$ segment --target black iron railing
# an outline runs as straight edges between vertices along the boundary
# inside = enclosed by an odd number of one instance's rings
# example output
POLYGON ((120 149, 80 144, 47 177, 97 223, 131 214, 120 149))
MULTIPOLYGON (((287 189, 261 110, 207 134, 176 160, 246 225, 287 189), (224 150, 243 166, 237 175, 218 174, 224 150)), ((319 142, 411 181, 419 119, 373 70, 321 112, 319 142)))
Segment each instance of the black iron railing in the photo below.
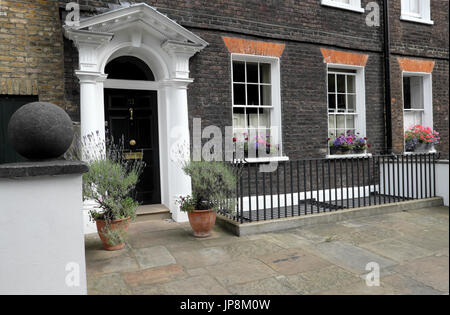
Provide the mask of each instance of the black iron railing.
POLYGON ((278 162, 278 166, 275 171, 267 173, 260 171, 260 164, 244 163, 234 163, 233 167, 237 170, 238 178, 236 188, 236 195, 229 198, 234 200, 231 206, 225 207, 219 213, 241 223, 290 217, 329 212, 347 209, 436 197, 436 162, 438 158, 436 154, 427 153, 425 154, 377 156, 357 157, 333 159, 314 159, 278 162))

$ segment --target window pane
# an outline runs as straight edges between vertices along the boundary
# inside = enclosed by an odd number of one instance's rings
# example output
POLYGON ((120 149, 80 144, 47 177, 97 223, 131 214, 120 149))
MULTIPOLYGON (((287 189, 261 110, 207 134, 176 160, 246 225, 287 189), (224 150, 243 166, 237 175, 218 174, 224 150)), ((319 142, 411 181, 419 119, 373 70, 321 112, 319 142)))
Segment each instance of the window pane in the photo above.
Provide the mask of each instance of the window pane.
POLYGON ((233 81, 236 82, 245 82, 245 62, 235 61, 233 63, 233 81))
POLYGON ((329 129, 335 129, 335 115, 329 115, 329 129))
POLYGON ((247 87, 247 97, 248 95, 247 105, 260 105, 259 100, 259 92, 258 85, 254 85, 248 84, 247 87))
POLYGON ((257 129, 258 127, 258 109, 254 108, 248 108, 247 111, 247 113, 249 121, 249 128, 252 128, 257 129))
POLYGON ((258 83, 258 63, 247 63, 247 82, 252 83, 258 83))
POLYGON ((356 93, 355 82, 355 76, 351 75, 350 75, 348 76, 347 77, 347 93, 356 93))
POLYGON ((423 92, 423 78, 421 77, 411 77, 410 79, 411 103, 411 108, 414 109, 424 109, 423 92))
POLYGON ((345 111, 346 109, 346 95, 344 94, 339 94, 338 97, 338 110, 340 110, 345 111))
POLYGON ((335 74, 329 74, 328 77, 328 91, 331 92, 335 92, 336 90, 335 78, 335 74))
POLYGON ((245 109, 243 108, 234 108, 233 111, 233 122, 234 126, 232 126, 236 129, 242 129, 246 127, 245 124, 245 109))
POLYGON ((336 118, 336 127, 339 129, 345 129, 345 115, 337 115, 336 118))
POLYGON ((234 84, 234 105, 246 105, 245 98, 245 84, 234 84))
POLYGON ((337 75, 337 92, 341 93, 345 93, 346 91, 345 87, 346 83, 345 84, 346 76, 344 75, 337 75))
POLYGON ((264 85, 260 86, 261 92, 261 105, 272 105, 272 103, 271 86, 267 86, 264 85))
POLYGON ((260 83, 264 83, 269 84, 271 83, 271 65, 269 64, 260 64, 260 83))
POLYGON ((355 127, 355 116, 351 115, 347 115, 346 120, 346 129, 354 129, 355 127))
POLYGON ((270 128, 270 110, 266 109, 259 109, 260 116, 259 117, 259 128, 270 128))
POLYGON ((336 95, 334 94, 329 94, 328 96, 328 100, 329 110, 333 112, 336 110, 336 95))
POLYGON ((403 80, 403 97, 404 109, 411 109, 411 98, 410 81, 410 77, 404 77, 403 80))
POLYGON ((410 12, 414 13, 419 14, 420 12, 419 0, 409 0, 410 4, 410 12))
POLYGON ((356 95, 347 95, 347 110, 350 112, 356 112, 356 95))

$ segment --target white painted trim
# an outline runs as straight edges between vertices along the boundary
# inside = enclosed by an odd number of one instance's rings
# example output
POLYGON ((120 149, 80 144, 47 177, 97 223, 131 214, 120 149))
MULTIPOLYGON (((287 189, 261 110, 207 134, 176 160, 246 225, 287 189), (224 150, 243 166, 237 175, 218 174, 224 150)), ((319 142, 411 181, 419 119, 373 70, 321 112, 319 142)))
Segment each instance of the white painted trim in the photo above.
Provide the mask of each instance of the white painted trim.
MULTIPOLYGON (((368 186, 359 186, 348 187, 348 196, 347 193, 347 188, 342 189, 340 188, 334 189, 316 190, 304 192, 291 193, 276 195, 278 194, 261 196, 251 196, 250 201, 248 196, 243 197, 243 211, 248 211, 251 200, 252 211, 256 210, 257 200, 260 206, 264 205, 264 197, 266 200, 266 209, 270 209, 271 202, 273 201, 273 205, 278 205, 278 201, 280 203, 280 207, 286 207, 297 206, 299 200, 311 199, 313 198, 320 202, 337 201, 337 205, 340 205, 340 201, 349 199, 351 201, 353 197, 358 198, 358 196, 363 197, 365 193, 368 197, 371 192, 379 191, 379 185, 372 185, 368 186)), ((263 211, 263 206, 259 209, 263 211)))
POLYGON ((150 81, 128 80, 107 79, 104 83, 104 88, 115 89, 140 90, 156 90, 160 89, 161 85, 161 83, 156 81, 150 81))
POLYGON ((431 20, 431 11, 430 0, 419 0, 419 14, 413 13, 408 11, 409 5, 408 0, 401 0, 401 14, 400 19, 405 21, 418 23, 432 25, 435 23, 431 20))
POLYGON ((337 155, 327 155, 326 158, 329 159, 341 159, 358 158, 362 158, 367 157, 365 158, 372 157, 372 154, 370 153, 363 153, 361 154, 355 154, 337 155))
MULTIPOLYGON (((327 103, 328 105, 328 68, 334 68, 356 70, 356 80, 355 84, 357 100, 356 108, 357 118, 356 127, 356 131, 359 132, 361 137, 366 137, 366 124, 367 126, 366 117, 366 100, 365 77, 365 66, 360 66, 346 65, 340 64, 328 63, 326 70, 326 91, 327 103)), ((327 105, 327 135, 328 135, 329 126, 328 107, 327 105)), ((326 155, 332 157, 335 155, 326 155)), ((329 145, 327 149, 329 153, 329 145)))
POLYGON ((252 158, 248 158, 244 160, 248 163, 262 163, 275 162, 288 161, 290 160, 289 157, 285 156, 281 156, 279 157, 270 157, 252 158))
POLYGON ((361 0, 353 0, 349 1, 352 3, 348 4, 342 3, 331 0, 321 0, 321 5, 326 6, 332 7, 340 9, 348 10, 360 13, 364 13, 365 12, 364 8, 361 7, 361 0))
POLYGON ((434 21, 421 18, 418 18, 407 15, 401 15, 400 18, 401 20, 411 22, 425 24, 430 25, 434 25, 434 21))
MULTIPOLYGON (((423 100, 424 108, 423 121, 422 125, 434 129, 433 106, 432 76, 432 73, 414 72, 402 71, 402 80, 401 84, 402 88, 402 108, 403 122, 404 120, 405 111, 404 106, 404 86, 403 81, 404 77, 418 76, 423 78, 422 85, 423 83, 423 100)), ((435 152, 434 146, 430 151, 430 153, 435 152)), ((403 123, 403 129, 405 129, 404 122, 403 123)), ((406 150, 404 147, 404 153, 406 150)))

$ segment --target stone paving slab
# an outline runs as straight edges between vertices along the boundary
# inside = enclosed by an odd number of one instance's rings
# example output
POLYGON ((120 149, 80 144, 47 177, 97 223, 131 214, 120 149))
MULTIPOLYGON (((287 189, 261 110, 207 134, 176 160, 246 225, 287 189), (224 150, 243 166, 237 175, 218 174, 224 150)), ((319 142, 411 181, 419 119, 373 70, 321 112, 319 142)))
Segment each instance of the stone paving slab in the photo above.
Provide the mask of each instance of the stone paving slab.
POLYGON ((164 266, 174 264, 176 264, 176 260, 172 255, 167 249, 166 247, 162 246, 156 246, 154 247, 138 249, 134 249, 133 252, 136 258, 141 269, 146 269, 156 267, 164 266))
POLYGON ((206 267, 209 273, 213 275, 222 285, 227 286, 231 286, 237 284, 245 283, 263 279, 275 276, 276 272, 269 267, 263 263, 257 260, 253 259, 243 259, 224 264, 206 267))
POLYGON ((322 291, 333 289, 337 289, 363 281, 358 276, 339 267, 335 266, 327 267, 302 273, 295 275, 287 276, 284 282, 292 286, 298 294, 316 294, 322 291))
POLYGON ((426 256, 431 255, 432 251, 395 239, 387 239, 389 240, 378 241, 380 242, 369 243, 361 245, 361 247, 388 258, 400 263, 402 263, 426 256))
POLYGON ((275 278, 268 278, 247 283, 235 285, 228 288, 230 293, 236 295, 248 295, 250 291, 254 295, 295 295, 297 292, 292 288, 284 283, 281 282, 275 278))
POLYGON ((207 239, 194 239, 189 224, 166 221, 155 221, 141 222, 131 225, 127 245, 123 250, 115 252, 104 251, 97 235, 86 236, 86 256, 89 294, 247 294, 411 294, 449 294, 449 240, 448 236, 449 215, 448 208, 438 207, 348 220, 336 223, 264 234, 235 237, 216 225, 212 237, 207 239), (365 282, 366 266, 368 262, 378 262, 381 266, 381 287, 368 287, 365 282))
POLYGON ((293 275, 299 273, 323 268, 330 265, 330 263, 318 257, 303 250, 292 250, 288 251, 284 251, 273 254, 261 258, 259 259, 277 272, 284 275, 293 275))
POLYGON ((415 260, 404 265, 397 266, 394 270, 400 274, 402 274, 442 292, 449 293, 449 262, 448 257, 444 256, 432 256, 415 260))
POLYGON ((366 268, 367 264, 374 262, 378 263, 381 269, 393 266, 397 264, 395 261, 388 259, 369 251, 344 242, 337 241, 335 242, 325 242, 309 248, 310 251, 338 266, 340 266, 352 272, 360 275, 367 273, 366 268))

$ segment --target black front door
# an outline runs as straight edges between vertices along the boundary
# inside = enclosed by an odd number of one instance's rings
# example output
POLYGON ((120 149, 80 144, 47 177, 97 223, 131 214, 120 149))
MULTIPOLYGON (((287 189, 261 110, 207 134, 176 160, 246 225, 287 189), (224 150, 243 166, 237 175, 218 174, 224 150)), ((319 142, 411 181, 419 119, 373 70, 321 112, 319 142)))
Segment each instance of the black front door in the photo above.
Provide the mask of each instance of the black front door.
POLYGON ((110 89, 105 89, 105 116, 107 123, 107 128, 117 143, 123 138, 125 151, 124 154, 128 159, 135 159, 142 158, 146 164, 145 168, 135 193, 137 200, 143 204, 161 204, 159 152, 158 120, 157 105, 157 91, 151 91, 124 90, 110 89))
POLYGON ((28 103, 38 101, 38 96, 28 96, 0 95, 0 164, 4 163, 8 163, 19 162, 25 161, 25 158, 21 157, 14 149, 11 145, 8 140, 7 130, 9 121, 12 115, 22 106, 28 103))

